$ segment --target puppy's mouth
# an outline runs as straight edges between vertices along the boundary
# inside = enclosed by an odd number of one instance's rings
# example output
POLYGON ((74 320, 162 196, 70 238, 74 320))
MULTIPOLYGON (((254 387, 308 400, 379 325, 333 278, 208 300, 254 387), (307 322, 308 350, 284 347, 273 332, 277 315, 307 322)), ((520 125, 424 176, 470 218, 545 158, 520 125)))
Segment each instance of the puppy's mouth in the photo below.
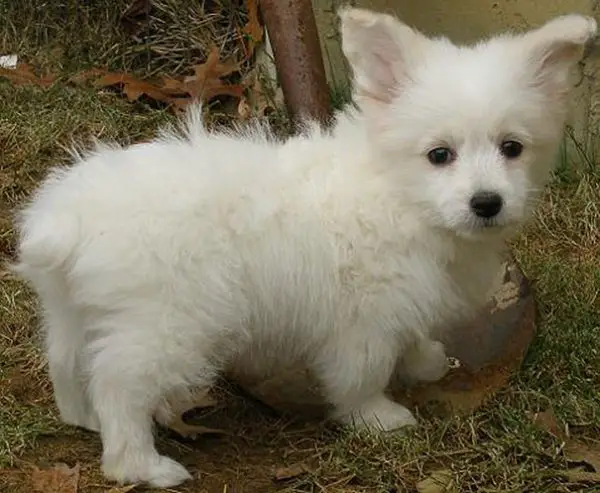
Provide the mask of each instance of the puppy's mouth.
POLYGON ((456 231, 459 236, 475 240, 483 240, 493 238, 501 237, 507 234, 510 229, 511 224, 500 217, 495 217, 493 218, 472 218, 461 228, 456 231))
POLYGON ((479 226, 480 228, 485 229, 495 228, 499 228, 503 227, 504 224, 496 218, 486 218, 488 219, 484 219, 478 220, 479 226))

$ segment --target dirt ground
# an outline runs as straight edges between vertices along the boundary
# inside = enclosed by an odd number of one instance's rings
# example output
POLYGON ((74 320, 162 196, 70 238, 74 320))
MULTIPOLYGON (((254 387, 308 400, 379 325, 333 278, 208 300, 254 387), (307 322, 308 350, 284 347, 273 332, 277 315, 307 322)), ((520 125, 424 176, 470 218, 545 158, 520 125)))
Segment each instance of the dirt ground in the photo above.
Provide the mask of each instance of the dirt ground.
MULTIPOLYGON (((320 441, 327 440, 327 431, 317 423, 294 423, 274 414, 250 399, 232 394, 225 407, 212 411, 213 415, 202 419, 202 424, 213 424, 225 430, 227 435, 206 435, 198 439, 184 439, 166 430, 159 430, 159 450, 187 466, 194 476, 194 480, 175 490, 182 493, 219 492, 253 492, 286 491, 289 485, 285 480, 277 480, 278 476, 292 473, 299 466, 308 467, 320 459, 323 452, 320 441)), ((58 464, 80 467, 80 478, 77 491, 93 493, 105 492, 114 486, 104 480, 98 466, 101 448, 97 434, 81 430, 63 428, 51 433, 42 433, 37 439, 34 447, 25 451, 16 458, 13 466, 0 472, 0 491, 28 493, 35 489, 35 468, 49 469, 58 464)), ((11 382, 9 391, 18 399, 20 405, 27 406, 52 405, 36 386, 17 375, 11 382)), ((138 487, 134 491, 146 491, 148 488, 138 487)), ((353 491, 347 484, 345 491, 353 491)))

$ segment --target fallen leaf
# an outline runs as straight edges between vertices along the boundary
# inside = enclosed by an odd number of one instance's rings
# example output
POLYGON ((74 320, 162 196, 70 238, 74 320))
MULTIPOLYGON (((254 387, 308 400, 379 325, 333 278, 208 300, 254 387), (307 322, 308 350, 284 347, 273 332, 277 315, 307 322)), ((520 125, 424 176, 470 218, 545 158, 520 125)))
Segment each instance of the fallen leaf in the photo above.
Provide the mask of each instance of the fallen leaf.
POLYGON ((38 77, 33 71, 32 67, 24 63, 17 64, 15 68, 8 68, 0 67, 0 77, 3 77, 9 80, 14 86, 31 85, 36 85, 42 87, 48 87, 54 82, 55 78, 51 76, 38 77))
POLYGON ((169 108, 177 114, 184 112, 187 106, 194 101, 194 100, 186 89, 185 84, 182 78, 163 77, 162 81, 161 90, 170 97, 169 108))
POLYGON ((584 463, 591 467, 595 472, 600 473, 600 449, 594 448, 593 447, 571 439, 563 448, 563 453, 569 462, 578 463, 584 463))
POLYGON ((600 473, 600 446, 583 443, 573 438, 569 437, 565 426, 561 424, 551 409, 535 414, 533 420, 536 425, 560 439, 564 442, 562 449, 564 455, 568 462, 582 464, 586 464, 595 471, 600 473))
POLYGON ((536 413, 533 417, 533 423, 539 428, 555 436, 556 437, 565 441, 568 439, 568 436, 563 425, 559 422, 554 413, 550 408, 549 410, 543 411, 536 413))
POLYGON ((131 491, 138 486, 137 484, 133 484, 131 485, 120 487, 114 487, 110 489, 107 493, 127 493, 131 491))
POLYGON ((244 92, 244 88, 240 85, 217 83, 208 85, 202 95, 202 99, 206 101, 218 96, 230 96, 235 98, 239 98, 243 96, 244 92))
POLYGON ((207 434, 219 434, 221 435, 226 434, 225 430, 198 425, 188 424, 178 415, 168 424, 168 428, 181 436, 181 437, 195 439, 200 435, 207 434))
POLYGON ((78 464, 71 468, 64 464, 56 464, 54 467, 47 469, 34 468, 32 475, 32 484, 33 490, 42 493, 76 493, 78 488, 80 466, 78 464))
POLYGON ((185 413, 194 409, 215 407, 218 402, 205 391, 194 390, 190 396, 181 402, 175 401, 170 402, 171 411, 173 416, 166 426, 173 431, 185 438, 190 438, 194 439, 203 434, 226 434, 225 430, 186 423, 182 418, 185 413))
POLYGON ((70 78, 69 82, 77 85, 86 83, 93 79, 95 87, 122 87, 123 92, 129 101, 134 101, 143 95, 161 102, 168 104, 170 108, 177 113, 185 108, 193 100, 186 88, 182 78, 172 77, 163 77, 158 85, 145 81, 139 80, 128 74, 108 72, 106 69, 94 68, 75 75, 70 78))
POLYGON ((103 69, 97 68, 93 68, 88 70, 81 72, 73 76, 68 79, 69 82, 77 85, 86 83, 91 79, 100 77, 101 75, 105 75, 109 73, 109 72, 103 69))
POLYGON ((248 60, 253 56, 256 46, 262 41, 264 34, 264 29, 259 19, 258 0, 247 0, 248 21, 242 30, 248 41, 246 57, 248 60))
POLYGON ((218 48, 213 47, 204 64, 199 64, 194 67, 196 78, 202 78, 207 79, 224 77, 240 69, 240 64, 234 61, 221 62, 218 48))
POLYGON ((194 65, 194 75, 184 78, 184 88, 193 98, 201 100, 207 101, 217 96, 227 95, 238 98, 242 97, 244 89, 241 85, 224 83, 220 78, 231 74, 239 69, 239 64, 233 61, 225 62, 221 62, 218 48, 214 47, 209 54, 204 64, 194 65))
POLYGON ((600 473, 594 472, 582 471, 584 470, 571 470, 561 471, 560 475, 564 477, 569 481, 575 483, 585 483, 600 484, 600 473))
POLYGON ((128 74, 122 73, 108 73, 93 83, 98 87, 108 87, 118 85, 122 85, 124 94, 126 95, 129 101, 136 101, 143 95, 160 102, 169 103, 171 98, 170 95, 161 90, 158 86, 145 81, 139 80, 128 74))
POLYGON ((186 90, 183 78, 169 77, 163 77, 162 80, 161 90, 166 93, 172 96, 184 96, 188 94, 186 90))
POLYGON ((184 113, 188 105, 192 103, 194 101, 193 98, 174 98, 171 102, 170 107, 175 114, 180 114, 184 113))
POLYGON ((309 472, 310 470, 305 464, 301 463, 286 467, 282 467, 275 470, 274 477, 275 481, 284 481, 292 479, 309 472))
POLYGON ((111 72, 97 68, 91 69, 71 77, 69 81, 74 84, 82 84, 94 79, 94 85, 99 88, 112 87, 118 87, 130 102, 137 101, 143 96, 168 105, 175 113, 179 112, 195 100, 208 101, 215 97, 227 95, 236 98, 240 98, 244 95, 245 87, 240 84, 229 84, 220 79, 240 69, 239 63, 232 61, 221 62, 219 58, 219 50, 213 47, 205 63, 193 66, 194 75, 183 77, 164 77, 159 81, 140 80, 127 73, 111 72))
POLYGON ((452 472, 448 470, 439 470, 431 473, 430 476, 416 484, 416 488, 419 493, 453 493, 458 491, 456 487, 452 472))

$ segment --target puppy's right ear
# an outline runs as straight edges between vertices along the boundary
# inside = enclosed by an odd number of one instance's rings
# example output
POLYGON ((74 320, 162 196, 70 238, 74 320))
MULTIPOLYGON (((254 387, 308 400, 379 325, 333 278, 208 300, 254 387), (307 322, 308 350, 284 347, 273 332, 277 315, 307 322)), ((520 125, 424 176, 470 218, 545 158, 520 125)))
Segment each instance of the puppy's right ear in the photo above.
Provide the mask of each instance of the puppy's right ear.
POLYGON ((411 66, 419 57, 430 41, 427 37, 391 16, 357 8, 343 8, 339 13, 341 24, 342 50, 352 69, 354 77, 354 96, 359 106, 374 104, 378 105, 389 103, 410 77, 411 66))
POLYGON ((598 26, 594 18, 576 14, 570 14, 554 18, 542 26, 525 34, 522 38, 524 51, 527 55, 527 68, 531 76, 532 83, 544 91, 549 98, 556 101, 566 98, 571 88, 571 71, 582 58, 586 47, 596 39, 598 39, 598 26))

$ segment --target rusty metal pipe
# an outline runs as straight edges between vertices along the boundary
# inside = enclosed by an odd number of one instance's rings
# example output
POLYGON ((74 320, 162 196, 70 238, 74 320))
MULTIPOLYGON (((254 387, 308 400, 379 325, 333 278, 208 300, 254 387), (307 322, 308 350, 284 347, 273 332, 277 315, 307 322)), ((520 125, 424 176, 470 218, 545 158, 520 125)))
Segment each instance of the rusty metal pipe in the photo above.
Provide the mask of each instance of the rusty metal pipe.
POLYGON ((288 112, 294 121, 307 116, 326 125, 330 119, 332 112, 330 98, 318 34, 311 0, 259 0, 265 24, 269 34, 278 75, 288 112))

